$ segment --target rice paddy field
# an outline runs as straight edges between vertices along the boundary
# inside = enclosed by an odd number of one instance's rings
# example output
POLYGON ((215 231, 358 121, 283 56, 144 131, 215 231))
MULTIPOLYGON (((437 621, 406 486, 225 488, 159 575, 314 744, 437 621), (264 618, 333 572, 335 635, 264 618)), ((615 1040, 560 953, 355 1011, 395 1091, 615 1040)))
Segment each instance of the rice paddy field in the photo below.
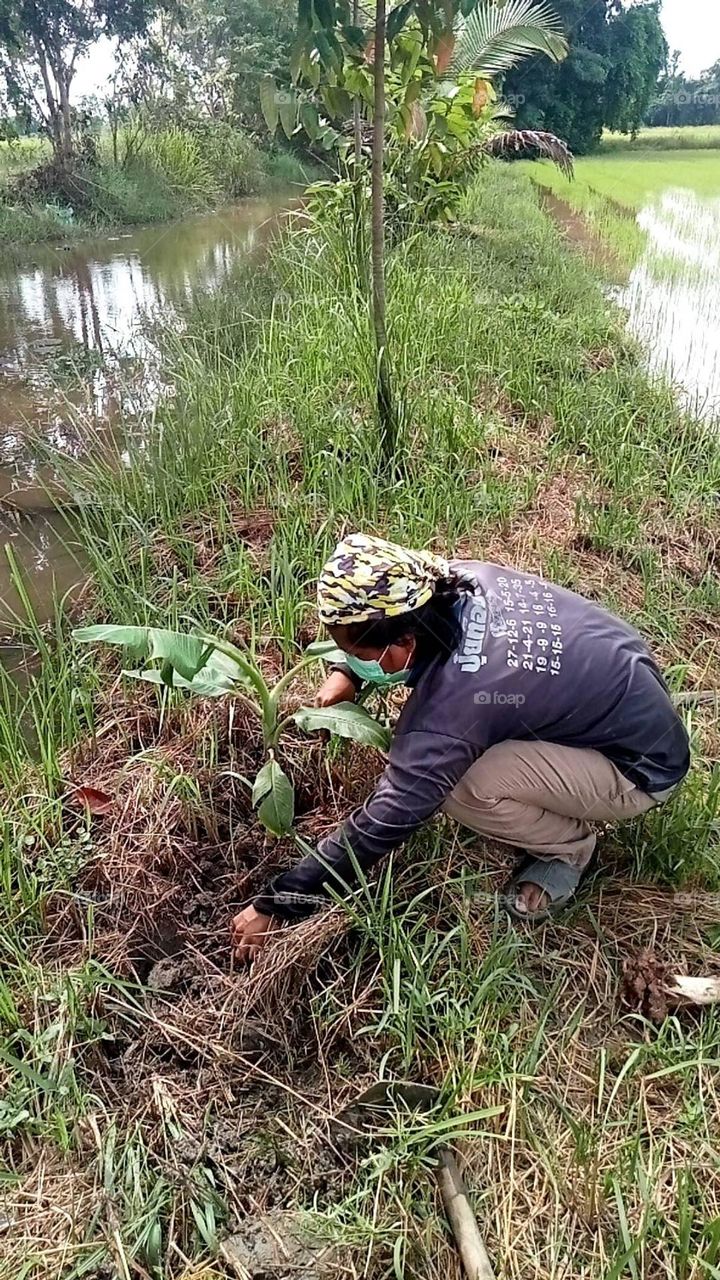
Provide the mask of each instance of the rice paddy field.
POLYGON ((699 147, 658 148, 654 135, 665 130, 645 130, 637 141, 648 140, 648 149, 638 150, 630 140, 627 145, 605 144, 597 155, 578 159, 575 180, 569 184, 545 164, 532 167, 532 175, 547 194, 546 200, 570 237, 595 256, 617 285, 617 299, 628 315, 628 327, 646 349, 649 370, 674 383, 686 407, 712 421, 720 414, 720 330, 716 320, 720 307, 720 151, 710 145, 712 130, 677 130, 692 134, 699 147), (698 135, 705 132, 706 144, 698 135))
POLYGON ((685 188, 692 191, 699 197, 720 198, 720 148, 639 151, 631 148, 617 148, 577 159, 575 180, 569 187, 565 179, 547 162, 541 162, 542 182, 578 208, 591 207, 591 196, 600 196, 630 210, 638 210, 652 198, 671 188, 685 188))
MULTIPOLYGON (((600 270, 566 242, 527 175, 496 163, 480 173, 456 230, 421 230, 392 249, 387 286, 394 381, 402 400, 399 466, 387 469, 374 420, 372 338, 346 227, 308 211, 284 229, 262 268, 239 269, 215 294, 188 299, 181 326, 155 327, 164 385, 172 390, 118 443, 94 448, 80 417, 69 449, 46 451, 69 500, 67 545, 89 564, 89 580, 70 610, 59 601, 50 625, 34 623, 24 574, 11 563, 26 670, 22 686, 1 673, 0 708, 0 1275, 3 1280, 220 1280, 289 1274, 276 1245, 300 1230, 307 1276, 454 1279, 461 1274, 433 1178, 438 1145, 454 1142, 497 1276, 526 1280, 712 1280, 720 1274, 720 1012, 658 1003, 658 973, 720 973, 720 774, 718 767, 720 452, 715 427, 682 408, 667 381, 651 375, 600 270), (258 825, 241 778, 258 766, 258 726, 244 709, 124 681, 118 660, 72 643, 72 624, 101 621, 227 629, 275 679, 314 637, 313 580, 337 537, 349 528, 538 570, 617 609, 644 632, 665 669, 693 736, 693 773, 674 803, 603 839, 600 873, 568 916, 533 933, 515 930, 495 905, 510 855, 439 818, 352 900, 276 935, 249 973, 233 967, 229 918, 268 875, 297 856, 291 839, 274 841, 258 825), (438 1086, 439 1102, 427 1116, 393 1112, 373 1140, 342 1141, 332 1117, 377 1077, 415 1079, 438 1086), (274 1263, 258 1244, 263 1231, 277 1252, 274 1263)), ((319 741, 289 734, 282 759, 297 785, 297 832, 311 843, 365 796, 383 764, 373 749, 319 741)))

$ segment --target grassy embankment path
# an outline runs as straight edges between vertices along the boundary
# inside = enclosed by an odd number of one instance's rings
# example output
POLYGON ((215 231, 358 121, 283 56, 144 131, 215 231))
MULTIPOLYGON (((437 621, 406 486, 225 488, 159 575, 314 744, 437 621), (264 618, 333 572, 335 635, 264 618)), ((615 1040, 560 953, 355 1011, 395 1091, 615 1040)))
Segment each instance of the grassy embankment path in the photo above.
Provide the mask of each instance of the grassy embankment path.
MULTIPOLYGON (((645 944, 696 972, 717 970, 719 786, 715 708, 688 712, 695 753, 694 775, 676 803, 604 842, 603 862, 612 873, 562 925, 524 936, 495 916, 492 896, 507 874, 507 857, 440 820, 420 836, 347 920, 341 911, 281 938, 249 977, 230 972, 225 924, 250 887, 293 851, 264 842, 236 776, 253 750, 252 729, 216 704, 158 706, 153 692, 117 682, 117 667, 73 650, 60 617, 53 637, 27 635, 45 659, 28 705, 43 745, 39 763, 31 760, 8 689, 0 717, 0 778, 5 789, 0 1068, 7 1228, 0 1237, 2 1279, 97 1275, 213 1280, 231 1274, 217 1252, 220 1238, 267 1208, 305 1208, 361 1276, 459 1275, 423 1158, 450 1128, 398 1126, 378 1152, 338 1153, 327 1141, 327 1116, 380 1071, 442 1084, 446 1118, 470 1115, 463 1145, 472 1195, 498 1273, 516 1280, 615 1280, 655 1276, 703 1280, 720 1274, 720 1019, 714 1010, 668 1018, 657 1030, 619 1003, 620 972, 626 954, 645 944), (67 777, 107 791, 109 811, 87 818, 60 798, 67 777)), ((373 425, 371 340, 341 234, 291 239, 264 274, 199 304, 182 339, 164 338, 167 379, 177 392, 124 462, 67 463, 67 480, 78 499, 78 531, 95 569, 85 615, 93 620, 231 623, 276 666, 312 634, 312 579, 342 527, 361 527, 402 541, 524 565, 605 601, 643 629, 678 690, 718 687, 718 564, 720 453, 715 436, 681 416, 669 392, 653 386, 590 268, 566 249, 525 177, 498 167, 483 173, 467 203, 474 236, 427 231, 393 252, 388 289, 397 385, 408 389, 402 476, 385 479, 373 425)), ((300 830, 311 840, 364 793, 378 761, 293 743, 290 764, 301 786, 300 830)))

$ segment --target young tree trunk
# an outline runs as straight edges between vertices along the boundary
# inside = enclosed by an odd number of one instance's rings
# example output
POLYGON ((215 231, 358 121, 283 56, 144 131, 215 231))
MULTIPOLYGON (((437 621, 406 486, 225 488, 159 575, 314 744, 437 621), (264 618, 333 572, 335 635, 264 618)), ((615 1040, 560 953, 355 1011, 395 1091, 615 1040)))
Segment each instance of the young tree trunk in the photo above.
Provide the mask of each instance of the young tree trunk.
POLYGON ((391 386, 387 344, 385 294, 384 229, 384 194, 383 177, 385 100, 384 85, 386 22, 386 0, 376 0, 374 40, 374 105, 371 179, 372 225, 372 311, 376 348, 377 406, 384 456, 389 463, 394 458, 397 444, 397 426, 391 386))
MULTIPOLYGON (((361 108, 359 95, 355 93, 352 100, 353 110, 353 134, 354 144, 355 178, 358 179, 359 168, 361 160, 362 141, 361 124, 361 108)), ((359 23, 359 0, 354 0, 353 7, 353 25, 357 27, 359 23)))
POLYGON ((63 61, 63 50, 59 40, 51 48, 36 37, 33 42, 38 66, 40 70, 47 107, 43 113, 46 117, 47 130, 52 142, 54 158, 64 169, 72 157, 72 119, 69 93, 75 58, 68 68, 63 61))
MULTIPOLYGON (((367 221, 367 207, 362 159, 362 126, 361 101, 358 93, 354 93, 352 99, 353 121, 353 157, 351 194, 353 247, 355 258, 355 267, 358 284, 363 297, 369 306, 370 292, 370 276, 369 247, 367 221)), ((353 25, 358 26, 360 21, 359 8, 359 0, 353 0, 353 25)))

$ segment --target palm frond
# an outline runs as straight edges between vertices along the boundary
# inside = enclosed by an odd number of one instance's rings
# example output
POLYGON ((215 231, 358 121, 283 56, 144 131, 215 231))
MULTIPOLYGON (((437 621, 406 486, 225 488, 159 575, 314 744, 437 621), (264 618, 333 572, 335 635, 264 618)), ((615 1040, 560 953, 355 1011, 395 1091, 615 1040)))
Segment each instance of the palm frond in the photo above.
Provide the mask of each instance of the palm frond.
POLYGON ((568 179, 572 179, 574 175, 574 161, 572 153, 566 143, 550 132, 531 130, 508 130, 494 134, 482 144, 482 151, 486 154, 496 156, 519 155, 526 152, 533 152, 537 155, 552 160, 568 179))
POLYGON ((521 59, 536 53, 543 53, 554 61, 559 61, 566 56, 568 47, 559 18, 550 5, 543 0, 508 0, 504 5, 497 5, 491 0, 480 0, 458 29, 456 45, 450 68, 456 74, 472 71, 480 76, 491 78, 509 70, 521 59))
POLYGON ((494 103, 490 105, 484 118, 490 120, 506 121, 513 120, 516 115, 515 107, 505 100, 501 98, 494 103))

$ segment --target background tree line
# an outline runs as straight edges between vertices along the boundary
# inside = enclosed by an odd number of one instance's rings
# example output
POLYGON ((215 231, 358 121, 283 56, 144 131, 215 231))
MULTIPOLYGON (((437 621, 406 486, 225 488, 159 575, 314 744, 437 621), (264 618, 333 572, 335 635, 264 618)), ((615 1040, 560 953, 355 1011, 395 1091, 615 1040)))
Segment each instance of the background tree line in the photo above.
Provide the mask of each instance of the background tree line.
MULTIPOLYGON (((291 86, 291 58, 298 17, 295 5, 279 0, 178 0, 170 6, 162 0, 31 0, 0 0, 0 77, 5 89, 6 132, 36 128, 50 139, 57 162, 67 165, 89 123, 105 118, 116 128, 140 108, 175 119, 194 116, 227 121, 263 139, 259 85, 270 74, 278 85, 291 86), (118 41, 119 69, 97 101, 81 105, 73 89, 78 65, 102 34, 118 41)), ((660 112, 663 123, 677 123, 669 101, 686 84, 674 69, 666 70, 667 51, 656 0, 632 4, 627 0, 602 0, 588 7, 584 0, 556 0, 553 6, 568 39, 569 55, 560 65, 537 55, 506 75, 502 87, 504 99, 514 105, 518 127, 549 130, 565 139, 577 154, 593 148, 605 127, 632 133, 649 116, 660 112)), ((388 5, 388 22, 405 5, 388 5)), ((702 80, 703 91, 712 96, 710 83, 702 80)))
POLYGON ((295 14, 280 0, 59 0, 0 0, 0 138, 9 144, 0 148, 0 244, 70 237, 88 230, 173 219, 245 196, 307 182, 314 174, 305 149, 271 142, 260 111, 259 83, 268 70, 286 76, 295 14), (84 59, 93 57, 103 37, 110 40, 116 56, 109 63, 109 80, 90 98, 78 93, 78 70, 84 59))
POLYGON ((650 107, 646 117, 646 124, 653 126, 673 126, 677 127, 711 125, 720 123, 720 60, 705 70, 695 79, 686 76, 679 68, 679 53, 674 51, 660 79, 656 96, 650 107))
POLYGON ((603 0, 589 5, 586 0, 555 0, 555 6, 568 37, 569 56, 558 66, 537 58, 513 71, 505 81, 505 94, 515 106, 520 127, 550 129, 565 139, 576 154, 587 153, 599 144, 604 128, 632 134, 640 128, 655 97, 658 81, 667 60, 667 46, 660 20, 658 0, 631 5, 620 0, 603 0))

